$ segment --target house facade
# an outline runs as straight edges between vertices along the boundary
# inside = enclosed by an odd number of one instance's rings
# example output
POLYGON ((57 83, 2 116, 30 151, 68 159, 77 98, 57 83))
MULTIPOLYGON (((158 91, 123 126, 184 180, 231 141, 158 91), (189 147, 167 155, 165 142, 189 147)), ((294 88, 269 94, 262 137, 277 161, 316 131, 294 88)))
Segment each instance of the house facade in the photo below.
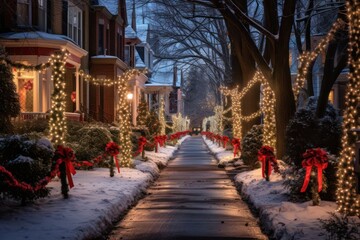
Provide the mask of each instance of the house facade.
MULTIPOLYGON (((64 49, 68 51, 70 55, 66 63, 66 72, 65 76, 66 80, 67 107, 66 109, 68 117, 78 120, 82 117, 79 113, 73 113, 80 111, 81 87, 79 72, 82 67, 87 65, 87 26, 86 17, 89 11, 88 6, 81 1, 20 0, 14 1, 1 0, 0 17, 0 45, 4 46, 10 60, 27 65, 36 65, 47 62, 52 54, 57 51, 64 49)), ((51 104, 50 98, 53 87, 50 69, 45 69, 41 71, 30 71, 13 68, 14 79, 19 96, 21 108, 20 118, 29 119, 47 112, 50 108, 51 104)))

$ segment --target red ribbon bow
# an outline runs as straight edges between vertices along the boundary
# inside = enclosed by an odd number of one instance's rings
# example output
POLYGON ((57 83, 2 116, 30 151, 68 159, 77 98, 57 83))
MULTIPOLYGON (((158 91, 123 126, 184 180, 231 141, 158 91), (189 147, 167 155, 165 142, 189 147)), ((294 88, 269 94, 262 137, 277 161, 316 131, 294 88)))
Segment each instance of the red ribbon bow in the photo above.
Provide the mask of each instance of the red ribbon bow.
POLYGON ((313 166, 317 168, 318 188, 318 192, 322 192, 322 170, 326 169, 328 165, 328 159, 327 152, 320 148, 308 149, 303 155, 304 160, 302 161, 302 165, 305 169, 306 167, 306 172, 304 181, 303 185, 301 189, 301 192, 305 192, 307 188, 310 181, 310 177, 312 168, 313 166))
POLYGON ((74 187, 73 178, 72 180, 72 175, 76 175, 76 171, 72 163, 75 157, 73 150, 70 148, 64 147, 60 145, 57 148, 56 153, 65 164, 66 168, 66 173, 69 185, 70 188, 74 187))
POLYGON ((233 150, 234 156, 235 158, 237 154, 238 156, 240 149, 240 139, 236 138, 233 138, 232 140, 233 150))
POLYGON ((119 145, 118 145, 114 142, 108 142, 106 145, 105 150, 106 154, 107 154, 113 157, 114 160, 117 168, 118 169, 118 173, 120 173, 120 170, 119 161, 117 157, 117 156, 119 153, 120 149, 119 145))
POLYGON ((269 146, 262 146, 258 152, 258 159, 261 163, 262 167, 262 177, 265 178, 265 167, 267 163, 268 167, 267 176, 270 176, 272 171, 272 167, 273 167, 275 172, 277 172, 279 171, 276 158, 275 157, 274 150, 275 149, 269 146))
POLYGON ((141 136, 138 140, 139 150, 138 150, 140 153, 143 152, 145 144, 146 144, 147 140, 145 137, 141 136))

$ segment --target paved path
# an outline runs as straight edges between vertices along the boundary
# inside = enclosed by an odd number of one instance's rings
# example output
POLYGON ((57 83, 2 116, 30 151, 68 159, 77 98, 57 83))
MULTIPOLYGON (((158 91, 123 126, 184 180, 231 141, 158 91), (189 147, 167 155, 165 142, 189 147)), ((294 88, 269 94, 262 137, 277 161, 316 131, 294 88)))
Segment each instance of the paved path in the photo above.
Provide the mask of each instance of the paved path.
POLYGON ((226 174, 224 170, 217 168, 216 161, 208 151, 201 137, 193 137, 184 141, 174 159, 162 173, 156 182, 148 191, 148 195, 135 206, 114 229, 108 238, 112 240, 118 239, 127 240, 208 240, 258 239, 267 239, 261 232, 247 206, 240 198, 233 184, 226 174))

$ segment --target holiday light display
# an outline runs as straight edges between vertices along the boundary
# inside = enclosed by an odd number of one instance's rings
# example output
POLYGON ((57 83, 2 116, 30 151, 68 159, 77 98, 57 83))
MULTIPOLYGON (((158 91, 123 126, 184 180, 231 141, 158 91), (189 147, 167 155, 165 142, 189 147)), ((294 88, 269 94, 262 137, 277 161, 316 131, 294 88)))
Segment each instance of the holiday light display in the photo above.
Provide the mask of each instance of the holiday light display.
POLYGON ((173 124, 172 128, 173 132, 182 132, 187 130, 188 129, 189 129, 190 124, 190 120, 187 116, 183 117, 181 113, 177 113, 177 114, 172 116, 172 120, 173 124))
POLYGON ((65 115, 64 113, 66 108, 66 96, 65 89, 66 85, 65 78, 65 67, 66 61, 68 57, 68 53, 64 50, 60 51, 62 52, 57 52, 51 56, 50 60, 50 64, 52 71, 52 78, 54 85, 54 89, 51 98, 52 101, 50 113, 49 128, 50 126, 50 138, 55 146, 65 144, 65 137, 67 130, 65 115))
POLYGON ((345 25, 344 21, 341 19, 337 19, 328 33, 319 43, 312 52, 305 52, 298 58, 299 64, 297 76, 293 87, 293 92, 295 99, 296 100, 297 100, 300 90, 304 87, 306 78, 308 73, 308 69, 311 63, 317 58, 320 53, 324 52, 328 44, 334 37, 336 32, 345 25))
POLYGON ((136 75, 141 74, 141 71, 136 69, 131 69, 126 71, 123 75, 119 76, 117 81, 115 81, 117 84, 118 95, 117 114, 117 121, 118 119, 120 134, 119 132, 120 147, 121 161, 121 165, 125 167, 130 167, 131 165, 132 154, 131 131, 131 120, 130 111, 128 102, 127 98, 128 88, 128 82, 136 75))
POLYGON ((359 116, 357 109, 360 103, 360 23, 360 2, 356 0, 347 0, 346 5, 347 15, 349 23, 349 45, 348 49, 349 55, 349 64, 350 74, 349 72, 345 101, 345 108, 343 116, 343 125, 342 148, 340 155, 340 161, 338 167, 338 171, 337 175, 338 179, 338 187, 336 195, 338 207, 338 211, 348 215, 360 215, 360 209, 359 198, 356 189, 356 177, 354 171, 355 146, 356 138, 356 134, 353 130, 360 127, 359 116))
MULTIPOLYGON (((120 78, 116 80, 108 78, 95 78, 88 74, 86 74, 81 70, 80 69, 79 74, 84 80, 85 81, 97 86, 99 86, 112 87, 110 86, 121 84, 121 82, 120 78)), ((127 70, 122 76, 126 77, 129 80, 131 80, 134 76, 147 73, 147 69, 140 70, 136 69, 129 69, 131 70, 127 70)))
POLYGON ((275 106, 275 94, 271 88, 268 82, 263 75, 258 70, 252 79, 242 91, 239 91, 237 88, 230 90, 226 88, 221 88, 221 92, 226 96, 230 96, 233 104, 232 109, 233 133, 235 138, 241 139, 242 135, 241 130, 242 130, 241 123, 243 121, 249 121, 260 116, 263 112, 264 116, 264 137, 263 144, 275 148, 276 144, 276 129, 275 106), (261 83, 261 85, 263 96, 261 100, 260 106, 260 110, 248 116, 242 116, 241 105, 241 100, 252 87, 257 83, 261 83))
POLYGON ((167 127, 166 123, 165 114, 165 105, 163 97, 161 97, 160 102, 159 111, 158 115, 159 113, 159 120, 161 128, 160 133, 160 135, 165 135, 166 133, 166 127, 167 127))

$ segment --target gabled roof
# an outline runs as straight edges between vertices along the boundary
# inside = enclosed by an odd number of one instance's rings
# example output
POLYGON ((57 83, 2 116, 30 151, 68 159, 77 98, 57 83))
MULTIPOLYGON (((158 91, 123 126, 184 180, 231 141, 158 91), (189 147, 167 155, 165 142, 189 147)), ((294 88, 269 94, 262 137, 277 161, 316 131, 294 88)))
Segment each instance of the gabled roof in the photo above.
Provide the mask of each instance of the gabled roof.
POLYGON ((135 67, 138 68, 146 68, 146 66, 142 59, 141 58, 137 50, 135 50, 135 67))
POLYGON ((105 6, 112 15, 118 15, 119 9, 119 4, 118 0, 93 0, 92 3, 93 6, 105 6))
POLYGON ((149 28, 149 24, 138 24, 137 27, 137 35, 142 42, 146 43, 147 41, 149 28))
MULTIPOLYGON (((158 85, 171 85, 172 87, 174 74, 172 71, 164 72, 158 71, 154 71, 150 80, 151 82, 151 84, 158 85)), ((178 72, 177 80, 176 85, 178 87, 180 87, 181 74, 178 72)))
POLYGON ((137 34, 129 24, 125 29, 125 37, 130 39, 134 39, 138 38, 137 34))

